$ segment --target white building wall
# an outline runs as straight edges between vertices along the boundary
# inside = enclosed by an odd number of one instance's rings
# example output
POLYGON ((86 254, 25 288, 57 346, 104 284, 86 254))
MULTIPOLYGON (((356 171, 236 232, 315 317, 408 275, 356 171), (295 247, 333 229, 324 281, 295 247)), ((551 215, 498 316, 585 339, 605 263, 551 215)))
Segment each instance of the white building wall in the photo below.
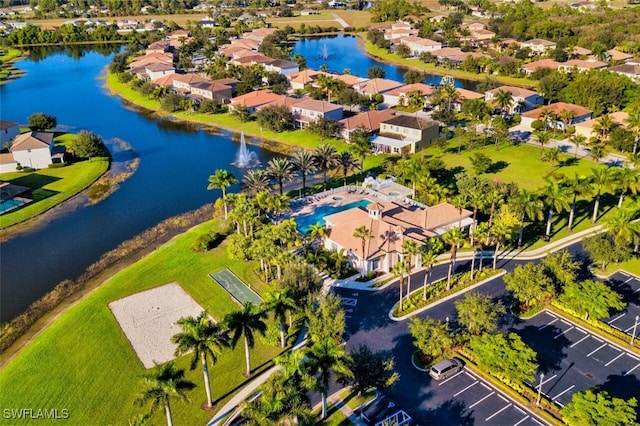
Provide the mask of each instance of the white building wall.
POLYGON ((37 169, 47 168, 49 164, 52 164, 51 156, 49 148, 40 148, 37 149, 13 151, 14 160, 24 167, 29 167, 37 169))

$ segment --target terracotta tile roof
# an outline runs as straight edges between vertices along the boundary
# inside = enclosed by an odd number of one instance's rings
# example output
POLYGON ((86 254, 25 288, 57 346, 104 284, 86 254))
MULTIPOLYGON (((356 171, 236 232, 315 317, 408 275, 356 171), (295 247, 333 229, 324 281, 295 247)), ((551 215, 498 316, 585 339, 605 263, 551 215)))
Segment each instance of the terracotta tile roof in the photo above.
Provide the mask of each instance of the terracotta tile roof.
POLYGON ((346 74, 343 74, 339 75, 333 75, 332 77, 337 80, 344 82, 347 86, 352 86, 356 84, 361 83, 368 80, 369 79, 346 74))
POLYGON ((532 96, 537 95, 537 93, 531 90, 513 86, 509 86, 505 85, 506 86, 501 86, 497 88, 489 90, 484 93, 489 93, 495 95, 501 90, 505 92, 511 92, 512 96, 515 97, 526 98, 532 96))
POLYGON ((534 38, 521 43, 526 45, 541 46, 548 47, 557 45, 554 42, 543 39, 538 38, 534 38))
POLYGON ((545 106, 523 113, 522 116, 524 117, 537 119, 543 111, 547 110, 559 115, 562 111, 566 110, 575 112, 576 117, 580 117, 590 113, 592 113, 592 111, 578 105, 561 102, 557 102, 552 104, 545 106))
POLYGON ((528 64, 522 65, 521 68, 529 71, 534 71, 539 68, 546 68, 557 69, 560 63, 554 60, 550 59, 543 59, 541 60, 535 61, 528 64))
POLYGON ((237 84, 241 82, 240 81, 232 78, 223 78, 219 79, 213 80, 213 82, 229 86, 232 86, 237 84))
POLYGON ((259 53, 254 53, 253 55, 249 55, 236 58, 231 60, 230 62, 240 65, 262 64, 266 64, 270 62, 274 61, 274 59, 259 53))
POLYGON ((385 93, 385 95, 396 96, 406 95, 408 92, 415 91, 421 91, 423 96, 428 96, 432 94, 434 90, 432 86, 421 83, 415 83, 413 84, 405 85, 392 90, 385 93))
POLYGON ((321 112, 328 112, 337 110, 342 109, 342 106, 324 101, 317 100, 310 98, 303 98, 303 100, 295 105, 295 109, 302 109, 310 111, 321 112))
MULTIPOLYGON (((622 111, 618 111, 610 114, 608 114, 612 122, 626 128, 627 125, 625 120, 629 117, 628 113, 622 111)), ((595 118, 578 123, 574 125, 577 128, 592 129, 600 120, 600 118, 595 118)))
POLYGON ((354 130, 358 128, 363 128, 369 131, 379 131, 381 122, 394 116, 395 112, 390 109, 380 110, 376 110, 363 112, 356 115, 339 121, 339 122, 343 129, 350 131, 354 130))
POLYGON ((280 95, 275 94, 269 90, 260 90, 258 91, 254 91, 231 99, 231 105, 236 106, 241 106, 247 108, 255 107, 269 103, 278 100, 280 95))
POLYGON ((191 87, 197 88, 197 89, 209 91, 213 93, 223 91, 231 90, 231 87, 226 85, 220 84, 213 81, 209 81, 205 82, 198 82, 191 84, 191 87))
POLYGON ((572 51, 571 53, 575 55, 589 55, 593 52, 590 50, 579 46, 575 46, 572 51))
POLYGON ((179 75, 174 73, 175 74, 171 74, 160 77, 152 81, 153 84, 161 86, 172 87, 175 77, 179 75))
MULTIPOLYGON (((14 157, 12 153, 0 153, 0 164, 6 164, 15 163, 15 161, 14 157)), ((9 184, 5 182, 4 182, 1 184, 9 184)))
POLYGON ((16 136, 10 148, 10 152, 32 149, 49 148, 53 141, 53 133, 30 131, 16 136))
POLYGON ((300 66, 295 62, 281 59, 273 59, 272 61, 267 63, 267 65, 274 67, 283 68, 289 68, 296 67, 300 66))
POLYGON ((454 61, 458 61, 462 62, 468 57, 472 57, 476 58, 483 57, 487 57, 487 55, 475 52, 464 52, 459 48, 450 47, 446 47, 441 49, 431 51, 430 53, 435 56, 442 59, 446 59, 454 61))
POLYGON ((620 73, 631 75, 640 76, 640 64, 633 64, 625 63, 627 64, 623 64, 615 66, 609 68, 610 71, 620 73))
POLYGON ((304 101, 306 98, 300 98, 292 97, 284 95, 280 95, 278 99, 268 103, 262 105, 257 109, 260 109, 269 106, 283 106, 290 109, 291 107, 304 101))
POLYGON ((2 130, 17 126, 19 126, 19 123, 11 121, 8 121, 0 120, 0 129, 2 130))
POLYGON ((561 64, 560 62, 559 67, 566 68, 573 68, 574 66, 581 69, 596 69, 603 68, 607 67, 607 63, 594 60, 587 60, 573 59, 561 64))
POLYGON ((408 36, 406 37, 402 37, 400 40, 401 42, 421 45, 424 46, 440 46, 443 44, 430 39, 427 39, 415 36, 408 36))
POLYGON ((153 72, 167 71, 176 69, 175 68, 172 64, 160 63, 155 62, 157 63, 151 63, 145 66, 146 70, 153 72))
POLYGON ((484 98, 484 95, 473 91, 461 88, 457 88, 457 91, 459 98, 460 101, 465 100, 470 100, 484 98))
POLYGON ((332 76, 330 74, 310 69, 306 69, 301 71, 293 76, 291 76, 290 82, 293 83, 303 84, 304 85, 313 83, 317 78, 320 74, 324 74, 328 76, 332 76))
POLYGON ((159 40, 148 45, 146 49, 147 50, 167 50, 170 46, 170 44, 168 40, 159 40))
POLYGON ((174 77, 174 81, 178 81, 187 84, 191 85, 192 84, 204 82, 211 82, 211 80, 207 78, 192 73, 189 73, 185 74, 177 74, 175 78, 174 77))
POLYGON ((376 94, 381 93, 403 86, 403 84, 399 82, 392 80, 379 78, 375 78, 366 81, 358 85, 358 90, 363 93, 368 94, 376 94))
POLYGON ((620 61, 628 60, 633 58, 633 55, 622 52, 614 49, 609 49, 611 50, 607 50, 607 52, 611 58, 611 60, 622 60, 620 61))

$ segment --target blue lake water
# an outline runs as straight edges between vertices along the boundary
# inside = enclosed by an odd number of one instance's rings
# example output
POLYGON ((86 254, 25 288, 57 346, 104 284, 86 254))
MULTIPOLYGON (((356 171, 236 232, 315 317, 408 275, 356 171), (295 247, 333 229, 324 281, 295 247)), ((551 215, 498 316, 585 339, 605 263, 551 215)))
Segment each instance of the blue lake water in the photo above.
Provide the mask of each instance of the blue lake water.
POLYGON ((366 199, 361 200, 341 205, 331 206, 333 205, 325 205, 316 207, 313 212, 307 215, 302 215, 294 217, 298 229, 301 233, 306 234, 310 226, 320 222, 324 224, 323 219, 325 216, 351 209, 353 208, 360 207, 364 208, 372 202, 366 199))
MULTIPOLYGON (((359 45, 361 38, 353 36, 341 34, 333 36, 311 37, 302 37, 294 46, 293 53, 299 53, 305 57, 308 67, 317 70, 326 64, 330 72, 341 73, 347 68, 352 75, 366 77, 368 68, 379 66, 385 70, 386 78, 402 82, 407 69, 393 64, 382 63, 366 55, 363 46, 359 45), (324 57, 325 45, 328 58, 324 57)), ((456 87, 461 87, 472 90, 477 86, 477 82, 456 79, 454 83, 456 87)), ((425 84, 440 84, 442 77, 436 75, 426 75, 425 84)))

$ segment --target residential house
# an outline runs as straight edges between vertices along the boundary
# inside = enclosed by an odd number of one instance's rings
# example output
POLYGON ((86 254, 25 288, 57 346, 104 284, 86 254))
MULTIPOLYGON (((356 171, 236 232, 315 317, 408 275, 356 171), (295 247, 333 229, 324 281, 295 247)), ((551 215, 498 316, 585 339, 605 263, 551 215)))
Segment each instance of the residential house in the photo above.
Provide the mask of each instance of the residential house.
MULTIPOLYGON (((599 118, 593 119, 594 118, 578 123, 574 124, 575 130, 575 134, 584 136, 588 140, 592 137, 597 137, 597 131, 593 128, 599 123, 600 119, 599 118)), ((612 122, 616 126, 620 126, 627 127, 625 120, 629 117, 628 113, 621 111, 608 114, 612 122)))
POLYGON ((176 77, 181 74, 177 74, 173 73, 175 74, 169 74, 159 78, 151 81, 151 83, 157 86, 161 86, 171 88, 173 87, 173 82, 175 78, 176 77))
POLYGON ((324 217, 327 227, 327 235, 324 242, 326 248, 330 250, 343 250, 351 259, 353 264, 364 274, 370 271, 390 272, 395 264, 403 260, 408 255, 402 245, 405 241, 412 240, 421 245, 429 238, 443 234, 450 228, 459 227, 466 228, 472 224, 472 212, 465 209, 460 210, 447 202, 426 208, 393 202, 372 202, 365 208, 357 207, 324 217), (354 236, 355 229, 365 225, 374 237, 365 241, 364 252, 362 240, 354 236))
POLYGON ((178 74, 174 77, 173 82, 173 88, 176 92, 184 94, 189 94, 191 91, 192 85, 198 83, 207 83, 212 81, 205 77, 196 74, 190 73, 186 74, 178 74))
POLYGON ((145 66, 145 72, 150 80, 155 80, 165 76, 170 75, 175 73, 175 69, 172 64, 160 63, 151 63, 145 66))
POLYGON ((307 97, 293 97, 285 95, 280 95, 278 99, 268 103, 259 106, 255 109, 258 111, 264 108, 272 106, 281 106, 286 108, 290 111, 292 111, 294 105, 307 100, 307 97))
POLYGON ((549 41, 544 39, 534 38, 536 39, 531 39, 521 43, 521 48, 529 48, 533 54, 544 54, 549 51, 556 49, 557 45, 555 42, 549 41))
POLYGON ((415 153, 429 146, 439 135, 439 124, 434 121, 411 115, 396 115, 380 123, 380 133, 371 142, 372 147, 379 153, 393 153, 402 155, 415 153))
POLYGON ((423 99, 423 105, 427 97, 431 96, 434 90, 432 86, 421 83, 415 83, 402 86, 384 93, 384 103, 389 106, 404 104, 409 101, 409 94, 412 92, 420 92, 423 99))
POLYGON ((292 112, 294 119, 294 126, 300 128, 306 128, 310 123, 315 121, 320 118, 324 118, 328 120, 337 121, 343 119, 343 106, 323 101, 307 98, 303 102, 299 102, 292 106, 292 112))
POLYGON ((32 131, 16 136, 9 149, 15 161, 24 167, 30 167, 36 169, 46 168, 56 160, 58 162, 63 162, 63 157, 64 153, 54 149, 53 133, 32 131))
POLYGON ((572 59, 563 63, 559 63, 558 70, 566 72, 570 72, 574 70, 581 72, 588 71, 594 69, 605 69, 608 65, 607 63, 599 61, 592 59, 587 60, 577 59, 572 59))
POLYGON ((611 50, 607 50, 607 60, 617 62, 627 62, 633 59, 633 55, 619 51, 614 49, 609 49, 611 50))
POLYGON ((5 144, 11 141, 15 137, 20 134, 20 125, 16 122, 0 120, 0 148, 3 148, 5 144))
POLYGON ((462 103, 467 100, 484 99, 485 95, 484 94, 465 89, 461 88, 455 88, 458 95, 457 99, 452 103, 453 109, 459 112, 462 108, 462 103))
POLYGON ((167 37, 170 40, 183 40, 187 39, 191 37, 191 33, 189 30, 179 29, 171 32, 167 37))
POLYGON ((640 64, 625 63, 620 65, 614 66, 609 68, 609 71, 617 73, 621 75, 625 75, 633 80, 637 83, 640 83, 640 64))
POLYGON ((419 30, 400 28, 396 29, 390 29, 385 31, 384 36, 385 40, 393 42, 397 42, 399 39, 410 36, 417 36, 419 30))
POLYGON ((171 52, 172 48, 170 42, 167 40, 159 40, 148 45, 145 51, 146 54, 161 53, 171 52))
POLYGON ((241 36, 243 40, 251 40, 257 42, 258 46, 261 44, 264 38, 274 33, 279 29, 275 28, 258 28, 253 30, 250 32, 245 33, 241 36))
POLYGON ((258 107, 279 100, 281 95, 276 94, 267 89, 264 90, 255 91, 232 98, 229 105, 229 109, 232 111, 235 109, 242 108, 246 109, 250 114, 256 111, 258 107))
POLYGON ((287 75, 287 77, 290 81, 290 85, 293 90, 304 89, 306 85, 314 85, 319 75, 324 74, 329 76, 330 74, 309 69, 305 69, 296 74, 287 75))
POLYGON ((575 46, 571 51, 569 54, 570 58, 575 59, 579 59, 581 58, 592 54, 592 50, 584 48, 579 46, 575 46))
POLYGON ((396 88, 403 86, 403 84, 394 80, 378 78, 373 78, 360 83, 353 86, 355 90, 362 94, 371 96, 378 94, 382 94, 396 88))
POLYGON ((368 78, 358 77, 353 75, 347 74, 342 74, 340 75, 332 75, 333 78, 337 80, 341 81, 347 85, 347 86, 352 87, 356 85, 364 82, 368 80, 368 78))
POLYGON ((481 57, 487 57, 487 55, 475 52, 464 52, 459 48, 446 47, 441 49, 435 50, 430 53, 437 58, 438 63, 450 63, 456 65, 461 64, 468 57, 480 58, 481 57))
POLYGON ((354 116, 340 120, 339 122, 340 128, 340 135, 348 142, 350 142, 352 132, 358 129, 366 130, 370 135, 378 133, 380 129, 380 123, 395 116, 395 111, 391 109, 387 109, 383 110, 373 110, 362 112, 354 116))
POLYGON ((211 81, 203 82, 195 82, 190 85, 190 97, 197 99, 201 98, 215 101, 222 104, 226 104, 230 102, 232 98, 232 87, 209 80, 211 81))
POLYGON ((228 65, 232 64, 235 65, 249 67, 253 65, 262 65, 264 66, 269 63, 274 61, 274 59, 264 55, 255 51, 253 55, 247 55, 235 58, 229 61, 228 65))
POLYGON ((440 23, 441 22, 447 19, 448 19, 448 15, 437 15, 430 18, 429 19, 430 22, 440 23))
POLYGON ((223 78, 219 79, 213 80, 213 82, 231 87, 234 92, 235 92, 236 87, 240 82, 241 81, 231 78, 223 78))
POLYGON ((486 91, 485 94, 485 101, 488 103, 493 103, 495 108, 500 108, 495 102, 495 98, 499 91, 510 92, 512 97, 511 103, 507 110, 510 114, 521 113, 536 108, 544 103, 544 98, 538 93, 534 91, 518 87, 510 86, 500 86, 500 87, 486 91))
POLYGON ((557 70, 560 64, 560 63, 554 60, 550 59, 541 59, 543 60, 538 60, 521 66, 521 70, 527 75, 531 74, 538 69, 547 68, 553 70, 557 70))
POLYGON ((425 52, 431 52, 442 48, 442 43, 438 42, 428 39, 422 38, 415 36, 407 36, 399 39, 401 45, 406 45, 411 50, 412 56, 416 57, 425 52))
POLYGON ((570 124, 573 125, 588 120, 592 117, 592 111, 578 105, 561 102, 558 102, 545 106, 526 112, 521 115, 521 124, 530 127, 534 120, 539 120, 545 111, 550 112, 554 118, 550 124, 549 122, 550 127, 564 130, 565 126, 561 119, 562 111, 570 111, 574 116, 570 124))
POLYGON ((299 73, 299 65, 295 62, 280 59, 276 59, 264 64, 266 71, 271 72, 276 72, 281 75, 285 76, 299 73))
POLYGON ((161 63, 165 64, 172 65, 174 59, 172 53, 151 53, 141 56, 135 57, 129 65, 130 69, 139 68, 143 68, 147 65, 154 63, 161 63))

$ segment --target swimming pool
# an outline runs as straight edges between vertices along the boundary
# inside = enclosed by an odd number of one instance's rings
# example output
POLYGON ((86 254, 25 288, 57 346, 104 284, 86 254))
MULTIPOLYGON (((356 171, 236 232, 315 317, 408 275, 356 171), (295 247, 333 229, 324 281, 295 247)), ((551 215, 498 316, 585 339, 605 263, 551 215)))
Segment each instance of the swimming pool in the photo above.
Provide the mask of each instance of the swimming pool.
POLYGON ((16 208, 26 203, 23 200, 16 198, 13 199, 6 200, 4 201, 0 201, 0 214, 7 212, 16 208))
POLYGON ((366 199, 361 200, 337 206, 327 205, 316 207, 312 213, 294 217, 298 229, 301 233, 306 234, 310 226, 319 222, 324 223, 323 219, 325 216, 340 212, 357 207, 365 207, 372 202, 366 199))

